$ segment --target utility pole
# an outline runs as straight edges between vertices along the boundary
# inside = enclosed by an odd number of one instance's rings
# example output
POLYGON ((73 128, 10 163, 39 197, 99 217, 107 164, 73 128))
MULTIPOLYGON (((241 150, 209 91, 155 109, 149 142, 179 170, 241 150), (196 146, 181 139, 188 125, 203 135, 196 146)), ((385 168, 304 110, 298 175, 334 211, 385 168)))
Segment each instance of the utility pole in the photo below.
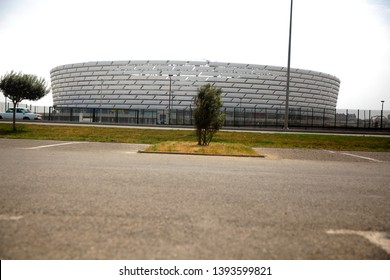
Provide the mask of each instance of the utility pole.
POLYGON ((101 84, 100 95, 100 119, 99 123, 103 122, 102 121, 102 114, 103 112, 102 107, 103 95, 102 91, 103 85, 103 80, 101 80, 101 84))
POLYGON ((288 125, 289 123, 289 93, 290 75, 290 71, 291 51, 291 44, 292 24, 292 18, 293 4, 293 0, 291 0, 290 13, 290 17, 289 36, 288 55, 287 75, 286 97, 285 106, 284 128, 285 130, 289 129, 288 125))

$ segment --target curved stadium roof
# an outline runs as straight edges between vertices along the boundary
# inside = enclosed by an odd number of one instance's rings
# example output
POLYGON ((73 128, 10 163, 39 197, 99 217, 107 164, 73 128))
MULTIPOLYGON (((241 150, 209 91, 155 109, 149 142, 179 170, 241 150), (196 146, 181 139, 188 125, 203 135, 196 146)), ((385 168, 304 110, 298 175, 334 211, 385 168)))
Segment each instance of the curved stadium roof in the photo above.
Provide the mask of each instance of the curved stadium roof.
MULTIPOLYGON (((70 64, 58 66, 51 70, 51 75, 54 105, 60 107, 97 108, 136 109, 168 109, 170 91, 172 98, 171 108, 178 109, 187 109, 191 107, 198 88, 203 85, 209 83, 222 89, 222 99, 226 108, 280 108, 284 106, 286 91, 286 68, 277 66, 199 61, 147 60, 132 60, 128 61, 100 61, 70 64)), ((336 77, 329 74, 314 71, 291 68, 289 107, 294 108, 308 108, 335 109, 339 92, 340 80, 336 77)))

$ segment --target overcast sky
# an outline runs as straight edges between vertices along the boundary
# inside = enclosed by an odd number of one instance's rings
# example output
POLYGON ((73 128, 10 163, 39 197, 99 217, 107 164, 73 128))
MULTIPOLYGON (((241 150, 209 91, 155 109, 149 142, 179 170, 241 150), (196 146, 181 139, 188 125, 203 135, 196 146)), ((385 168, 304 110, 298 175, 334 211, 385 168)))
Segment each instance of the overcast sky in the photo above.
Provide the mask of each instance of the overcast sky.
MULTIPOLYGON (((0 0, 0 76, 11 70, 42 76, 50 82, 50 70, 58 65, 99 60, 171 60, 202 60, 287 66, 287 58, 290 0, 197 0, 191 1, 177 0, 0 0)), ((385 100, 385 109, 390 109, 390 0, 294 0, 291 67, 325 72, 336 76, 342 80, 337 108, 350 109, 381 109, 381 100, 385 100)), ((38 103, 52 105, 51 95, 38 103)))

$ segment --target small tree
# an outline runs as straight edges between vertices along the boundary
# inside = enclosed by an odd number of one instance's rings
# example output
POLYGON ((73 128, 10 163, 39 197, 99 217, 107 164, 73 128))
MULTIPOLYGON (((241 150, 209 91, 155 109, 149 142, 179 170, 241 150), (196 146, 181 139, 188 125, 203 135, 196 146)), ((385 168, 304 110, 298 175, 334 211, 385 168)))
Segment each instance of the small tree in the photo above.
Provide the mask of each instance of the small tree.
POLYGON ((0 88, 5 96, 10 99, 11 99, 14 107, 13 112, 13 130, 16 131, 16 109, 18 103, 25 99, 34 101, 38 100, 46 95, 49 91, 44 78, 38 78, 37 76, 33 75, 24 74, 20 72, 18 73, 12 72, 8 73, 1 77, 0 82, 0 88))
POLYGON ((220 88, 214 87, 209 84, 203 86, 198 89, 198 94, 195 99, 196 108, 194 111, 194 116, 196 131, 197 133, 198 145, 202 145, 207 146, 211 141, 215 133, 223 126, 225 118, 225 114, 220 111, 223 105, 221 98, 221 94, 222 92, 220 88))

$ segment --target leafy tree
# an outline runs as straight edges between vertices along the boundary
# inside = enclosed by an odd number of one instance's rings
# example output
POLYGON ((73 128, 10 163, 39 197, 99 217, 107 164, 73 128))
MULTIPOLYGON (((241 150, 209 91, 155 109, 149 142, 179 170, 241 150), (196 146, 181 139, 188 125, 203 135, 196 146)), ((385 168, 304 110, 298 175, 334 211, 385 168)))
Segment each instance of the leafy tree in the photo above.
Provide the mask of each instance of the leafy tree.
POLYGON ((11 99, 14 107, 13 114, 13 130, 16 131, 16 125, 15 121, 16 117, 16 112, 17 104, 25 99, 34 101, 39 99, 43 97, 48 93, 50 89, 48 88, 44 78, 39 78, 34 75, 24 74, 20 72, 18 73, 12 72, 6 74, 0 78, 0 89, 7 98, 11 99))
POLYGON ((208 146, 212 139, 215 133, 223 126, 225 118, 225 114, 220 111, 223 105, 221 98, 222 90, 209 84, 203 86, 198 89, 198 93, 195 99, 196 110, 195 108, 194 112, 194 116, 196 131, 197 133, 198 145, 208 146))

